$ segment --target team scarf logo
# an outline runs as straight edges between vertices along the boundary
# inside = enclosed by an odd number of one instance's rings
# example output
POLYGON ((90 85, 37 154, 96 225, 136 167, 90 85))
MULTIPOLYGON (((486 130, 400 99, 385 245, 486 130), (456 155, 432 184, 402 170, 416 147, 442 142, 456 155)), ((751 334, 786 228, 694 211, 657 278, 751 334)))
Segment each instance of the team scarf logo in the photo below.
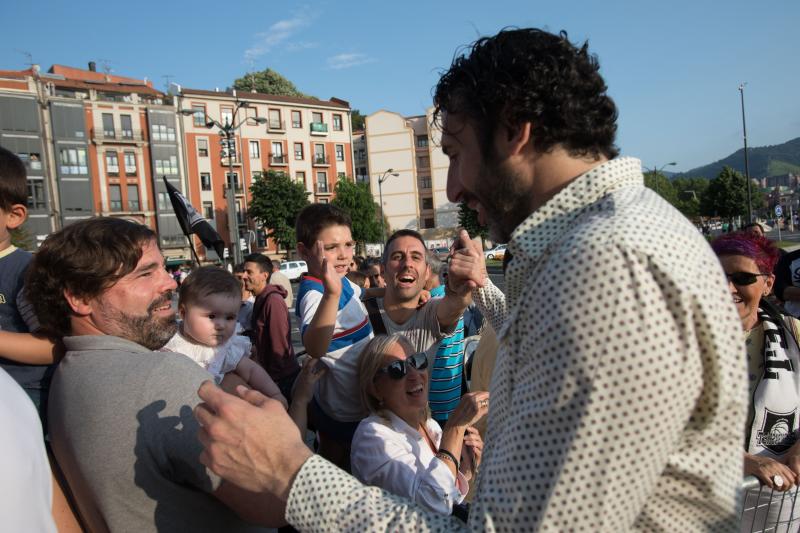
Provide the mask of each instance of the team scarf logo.
POLYGON ((788 413, 778 413, 765 409, 764 423, 761 429, 757 434, 757 444, 777 455, 785 453, 795 442, 797 437, 794 431, 797 409, 788 413))

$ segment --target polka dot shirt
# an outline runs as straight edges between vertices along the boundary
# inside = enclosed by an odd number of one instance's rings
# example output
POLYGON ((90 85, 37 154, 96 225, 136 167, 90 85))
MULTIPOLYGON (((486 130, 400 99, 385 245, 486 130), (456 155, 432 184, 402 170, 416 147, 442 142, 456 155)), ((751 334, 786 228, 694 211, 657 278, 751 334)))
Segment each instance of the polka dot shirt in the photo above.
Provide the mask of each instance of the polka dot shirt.
POLYGON ((741 326, 717 260, 700 233, 661 197, 644 187, 639 160, 619 157, 577 178, 517 227, 507 247, 513 256, 506 271, 506 298, 492 284, 476 293, 475 298, 498 332, 500 347, 492 381, 488 428, 477 491, 467 527, 452 518, 427 513, 405 500, 363 485, 318 457, 311 458, 298 473, 289 496, 286 519, 302 530, 447 530, 456 529, 518 531, 732 531, 738 529, 737 490, 741 482, 747 383, 741 326))

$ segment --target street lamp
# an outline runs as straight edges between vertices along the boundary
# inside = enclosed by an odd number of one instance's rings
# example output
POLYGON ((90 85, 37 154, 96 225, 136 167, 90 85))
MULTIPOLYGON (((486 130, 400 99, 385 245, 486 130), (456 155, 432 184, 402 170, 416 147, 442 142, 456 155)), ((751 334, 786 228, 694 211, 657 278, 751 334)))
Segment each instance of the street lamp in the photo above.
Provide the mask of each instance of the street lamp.
POLYGON ((748 160, 747 147, 746 122, 745 121, 744 94, 744 88, 747 83, 742 83, 737 87, 740 93, 741 101, 742 121, 743 129, 744 151, 745 175, 747 182, 748 208, 748 219, 749 223, 753 223, 752 210, 751 185, 750 180, 748 160))
MULTIPOLYGON (((390 168, 384 172, 382 176, 378 179, 379 191, 380 203, 381 225, 381 243, 385 242, 384 214, 382 196, 382 186, 383 182, 387 180, 389 176, 399 176, 399 173, 394 172, 394 169, 390 168)), ((382 249, 383 252, 383 246, 382 249)))
MULTIPOLYGON (((228 175, 226 180, 227 202, 227 219, 232 252, 231 256, 234 264, 239 264, 243 260, 240 246, 238 224, 236 215, 235 184, 233 179, 233 163, 236 156, 235 145, 235 131, 252 119, 257 124, 267 124, 267 117, 246 117, 237 123, 236 119, 240 108, 250 108, 249 103, 237 100, 230 123, 226 120, 224 124, 213 118, 203 111, 196 109, 181 109, 180 113, 185 116, 192 116, 200 112, 204 114, 205 126, 210 129, 216 127, 220 129, 220 134, 223 138, 224 147, 223 154, 227 154, 228 162, 228 175)), ((244 175, 241 180, 244 181, 244 175)))
POLYGON ((660 194, 658 184, 657 178, 658 174, 662 172, 667 166, 674 166, 678 163, 674 162, 670 162, 660 167, 654 167, 652 168, 644 167, 645 170, 653 173, 653 178, 656 189, 655 190, 656 194, 660 194))

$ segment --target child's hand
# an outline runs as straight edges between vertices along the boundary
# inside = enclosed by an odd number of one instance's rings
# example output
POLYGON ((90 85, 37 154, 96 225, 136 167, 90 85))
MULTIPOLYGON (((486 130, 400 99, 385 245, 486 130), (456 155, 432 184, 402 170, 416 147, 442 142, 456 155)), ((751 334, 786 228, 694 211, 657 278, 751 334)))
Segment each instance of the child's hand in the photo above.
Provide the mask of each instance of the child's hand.
POLYGON ((300 373, 296 379, 292 391, 292 402, 309 403, 313 395, 313 385, 327 372, 328 368, 321 360, 311 357, 305 361, 300 373))
POLYGON ((419 295, 417 307, 421 307, 428 302, 431 298, 431 293, 427 290, 423 289, 420 293, 419 295))
POLYGON ((328 262, 324 255, 324 247, 323 242, 318 240, 312 249, 307 262, 310 274, 322 280, 325 292, 332 295, 340 295, 342 288, 342 281, 340 277, 336 272, 334 266, 328 262))

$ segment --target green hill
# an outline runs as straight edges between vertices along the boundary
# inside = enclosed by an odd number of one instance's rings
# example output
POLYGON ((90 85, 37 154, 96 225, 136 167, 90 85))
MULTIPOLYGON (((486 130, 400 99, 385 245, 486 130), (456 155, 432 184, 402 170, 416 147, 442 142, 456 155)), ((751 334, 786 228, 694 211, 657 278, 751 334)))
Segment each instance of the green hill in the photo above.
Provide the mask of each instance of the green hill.
MULTIPOLYGON (((749 169, 751 178, 759 178, 789 173, 800 174, 800 136, 782 144, 770 146, 748 148, 749 169)), ((725 165, 744 173, 744 150, 740 149, 725 158, 710 164, 687 171, 676 176, 713 178, 717 176, 725 165)))

